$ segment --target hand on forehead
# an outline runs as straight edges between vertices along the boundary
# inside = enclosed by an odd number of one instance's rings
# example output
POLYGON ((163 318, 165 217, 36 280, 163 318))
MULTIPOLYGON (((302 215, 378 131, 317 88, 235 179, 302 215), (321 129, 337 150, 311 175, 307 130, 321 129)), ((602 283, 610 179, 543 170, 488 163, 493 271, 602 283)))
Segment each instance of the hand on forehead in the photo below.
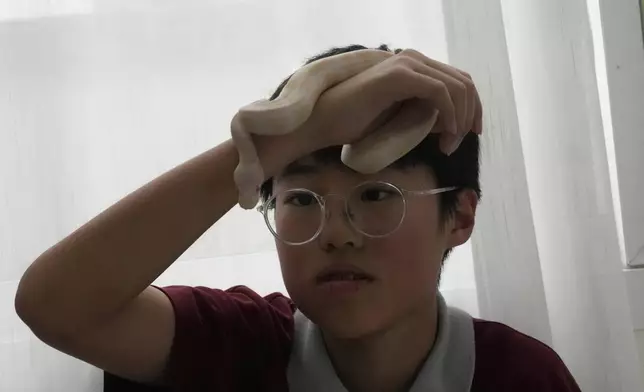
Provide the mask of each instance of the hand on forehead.
POLYGON ((440 118, 441 130, 449 131, 441 137, 441 148, 449 154, 457 147, 465 134, 471 130, 480 131, 480 102, 470 79, 464 73, 428 58, 413 50, 404 51, 397 55, 378 50, 360 50, 323 59, 305 66, 293 75, 275 101, 258 101, 241 109, 233 121, 232 135, 240 152, 240 163, 234 177, 240 189, 240 201, 256 203, 255 191, 264 179, 262 169, 249 134, 276 135, 302 131, 302 126, 311 133, 311 140, 319 142, 320 146, 343 144, 341 159, 347 166, 364 173, 377 172, 403 156, 424 139, 440 118), (389 118, 383 123, 383 115, 386 111, 389 118))

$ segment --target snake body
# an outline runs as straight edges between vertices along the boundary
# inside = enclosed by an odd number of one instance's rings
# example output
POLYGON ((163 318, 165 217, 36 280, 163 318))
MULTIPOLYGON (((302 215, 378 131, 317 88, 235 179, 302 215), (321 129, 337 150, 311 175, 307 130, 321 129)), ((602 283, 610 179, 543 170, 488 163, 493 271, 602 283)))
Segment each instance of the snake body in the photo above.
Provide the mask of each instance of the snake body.
MULTIPOLYGON (((240 108, 231 123, 231 135, 239 153, 239 162, 234 174, 234 180, 239 190, 239 205, 245 209, 251 209, 257 205, 261 183, 266 179, 252 139, 252 134, 263 135, 282 135, 294 131, 309 118, 318 99, 323 92, 394 55, 387 51, 366 49, 333 56, 308 64, 294 73, 275 100, 260 100, 240 108)), ((437 121, 438 113, 435 109, 428 116, 427 109, 422 109, 420 101, 409 101, 402 104, 397 114, 376 130, 357 142, 342 146, 341 161, 347 166, 360 173, 374 173, 386 167, 407 153, 422 141, 429 133, 437 121)))

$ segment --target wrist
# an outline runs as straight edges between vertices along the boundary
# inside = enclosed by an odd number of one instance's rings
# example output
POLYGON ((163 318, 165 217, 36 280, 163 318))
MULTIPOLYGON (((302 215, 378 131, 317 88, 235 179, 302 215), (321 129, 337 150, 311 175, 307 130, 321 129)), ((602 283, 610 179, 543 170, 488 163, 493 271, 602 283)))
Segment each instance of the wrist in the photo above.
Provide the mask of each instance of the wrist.
POLYGON ((299 130, 281 135, 252 135, 253 141, 256 147, 258 156, 263 168, 265 180, 278 174, 289 164, 298 159, 311 153, 320 148, 319 144, 315 138, 307 134, 309 132, 303 132, 299 130))

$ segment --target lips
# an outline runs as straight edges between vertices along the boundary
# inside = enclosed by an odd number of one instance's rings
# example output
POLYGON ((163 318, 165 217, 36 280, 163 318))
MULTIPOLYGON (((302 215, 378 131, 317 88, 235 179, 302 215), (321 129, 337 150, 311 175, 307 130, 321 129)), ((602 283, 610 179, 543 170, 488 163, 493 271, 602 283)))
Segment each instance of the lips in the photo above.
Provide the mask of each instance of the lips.
POLYGON ((316 283, 321 284, 333 282, 341 282, 364 281, 372 282, 375 278, 375 277, 356 267, 350 266, 344 267, 330 267, 319 273, 316 277, 316 283))

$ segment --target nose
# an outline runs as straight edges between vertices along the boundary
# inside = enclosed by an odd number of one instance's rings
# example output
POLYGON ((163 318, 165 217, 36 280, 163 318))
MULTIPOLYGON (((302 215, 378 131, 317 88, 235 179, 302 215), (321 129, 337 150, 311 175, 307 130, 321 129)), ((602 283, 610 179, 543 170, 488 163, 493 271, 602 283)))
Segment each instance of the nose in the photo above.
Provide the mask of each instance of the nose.
POLYGON ((320 247, 326 251, 331 251, 335 249, 350 248, 360 248, 363 246, 364 238, 362 234, 355 230, 351 223, 345 207, 345 200, 342 196, 334 195, 327 195, 325 198, 325 220, 323 229, 320 233, 318 240, 320 247))

